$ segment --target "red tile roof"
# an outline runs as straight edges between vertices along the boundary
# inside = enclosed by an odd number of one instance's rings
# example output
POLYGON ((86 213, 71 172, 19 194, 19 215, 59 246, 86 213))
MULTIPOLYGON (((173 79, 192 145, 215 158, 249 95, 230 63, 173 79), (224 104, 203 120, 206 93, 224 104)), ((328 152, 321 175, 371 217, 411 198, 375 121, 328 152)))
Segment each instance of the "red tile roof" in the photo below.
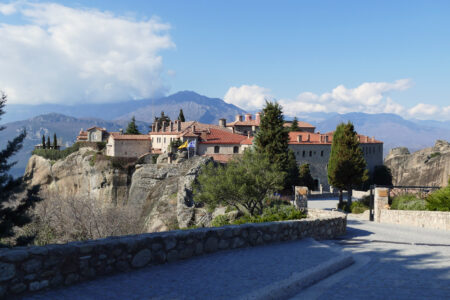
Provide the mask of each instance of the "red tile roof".
MULTIPOLYGON (((298 121, 298 126, 301 128, 316 128, 316 127, 309 123, 301 121, 298 121)), ((292 125, 292 121, 289 121, 284 123, 284 127, 290 127, 292 125)))
POLYGON ((150 136, 155 135, 180 135, 180 132, 175 131, 169 132, 171 131, 167 131, 165 132, 149 132, 149 135, 152 135, 150 136))
POLYGON ((149 140, 152 138, 148 135, 143 135, 145 134, 139 135, 125 134, 115 133, 111 133, 111 137, 116 140, 149 140))
MULTIPOLYGON (((329 132, 325 134, 316 133, 300 132, 289 132, 289 144, 331 144, 333 137, 333 132, 329 132), (301 141, 298 140, 298 136, 301 136, 301 141)), ((358 134, 359 139, 360 143, 364 143, 364 144, 368 143, 377 144, 384 143, 376 139, 367 137, 368 136, 358 134)))
POLYGON ((106 131, 106 129, 95 126, 92 127, 87 129, 86 131, 91 131, 89 130, 95 129, 103 131, 106 131))
POLYGON ((242 140, 240 144, 243 145, 252 145, 253 143, 253 141, 254 137, 247 137, 246 139, 242 140))
POLYGON ((220 129, 222 130, 212 128, 207 131, 202 131, 200 135, 200 142, 198 143, 207 144, 240 144, 243 140, 247 139, 247 136, 242 135, 233 133, 225 129, 220 129))
POLYGON ((250 120, 246 121, 237 121, 231 122, 226 125, 227 127, 240 126, 259 126, 260 124, 261 123, 257 120, 250 120))

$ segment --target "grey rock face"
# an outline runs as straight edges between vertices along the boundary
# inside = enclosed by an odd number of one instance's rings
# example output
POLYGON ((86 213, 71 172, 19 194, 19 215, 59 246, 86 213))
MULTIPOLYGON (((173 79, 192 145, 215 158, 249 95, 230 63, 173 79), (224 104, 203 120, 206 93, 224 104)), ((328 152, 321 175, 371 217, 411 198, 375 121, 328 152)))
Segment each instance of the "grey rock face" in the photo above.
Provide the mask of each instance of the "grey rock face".
POLYGON ((407 148, 393 148, 384 161, 386 166, 390 168, 393 176, 393 185, 436 186, 446 186, 450 175, 450 145, 447 141, 438 140, 434 147, 424 149, 410 154, 407 148))

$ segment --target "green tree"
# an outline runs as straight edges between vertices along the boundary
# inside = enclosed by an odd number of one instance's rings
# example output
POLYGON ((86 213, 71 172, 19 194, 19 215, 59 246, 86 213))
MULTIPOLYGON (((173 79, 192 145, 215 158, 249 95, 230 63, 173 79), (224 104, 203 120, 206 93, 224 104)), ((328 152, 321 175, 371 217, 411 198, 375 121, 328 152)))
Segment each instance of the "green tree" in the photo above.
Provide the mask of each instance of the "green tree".
POLYGON ((232 160, 225 166, 215 166, 212 162, 203 167, 198 178, 198 182, 194 187, 194 200, 199 203, 203 203, 212 209, 220 205, 231 206, 243 213, 247 212, 251 215, 262 215, 264 206, 264 199, 283 187, 283 182, 286 175, 277 165, 271 163, 267 155, 250 149, 245 151, 243 157, 237 157, 232 160))
POLYGON ((304 164, 300 166, 299 177, 299 186, 305 186, 309 188, 307 189, 313 190, 314 188, 314 180, 310 172, 310 168, 309 164, 304 164))
POLYGON ((282 108, 278 103, 266 101, 266 105, 262 112, 259 130, 255 138, 255 148, 257 152, 267 154, 271 162, 278 165, 282 171, 288 173, 284 186, 284 189, 291 189, 298 181, 298 167, 293 152, 291 155, 288 148, 289 138, 289 130, 284 127, 284 118, 282 108))
POLYGON ((359 139, 352 123, 348 122, 347 124, 341 122, 337 127, 333 136, 333 140, 331 148, 331 152, 328 165, 328 182, 333 186, 339 189, 340 193, 339 200, 339 204, 342 205, 342 190, 344 189, 348 191, 348 200, 347 205, 351 205, 352 188, 361 184, 368 179, 368 172, 366 168, 366 162, 364 158, 362 150, 359 145, 359 139))
POLYGON ((379 166, 375 166, 373 176, 373 183, 377 185, 393 186, 392 185, 392 179, 393 179, 391 171, 387 166, 383 165, 377 165, 379 166))
MULTIPOLYGON (((8 160, 22 148, 24 140, 26 136, 26 131, 24 130, 16 137, 12 141, 8 141, 6 148, 0 151, 0 247, 3 239, 9 239, 9 244, 16 245, 25 245, 32 241, 33 236, 16 236, 15 229, 23 226, 31 222, 31 218, 27 212, 37 202, 41 200, 37 195, 39 187, 34 187, 27 190, 22 178, 13 178, 9 173, 10 169, 14 166, 16 162, 9 163, 8 160)), ((5 113, 4 109, 7 99, 6 94, 0 93, 0 116, 5 113)), ((0 126, 0 131, 5 129, 5 126, 0 126)))
POLYGON ((43 135, 42 138, 42 149, 46 149, 46 142, 45 135, 43 135))
POLYGON ((51 145, 50 136, 47 136, 47 141, 46 145, 48 149, 51 149, 51 145))
POLYGON ((169 124, 171 120, 170 120, 169 116, 165 115, 164 111, 162 111, 160 117, 155 117, 154 123, 158 123, 159 128, 162 128, 163 126, 164 121, 167 125, 168 122, 169 124))
POLYGON ((296 132, 301 131, 299 126, 298 125, 298 121, 296 117, 294 117, 294 119, 290 127, 290 131, 292 132, 296 132))
POLYGON ((136 123, 135 117, 133 116, 127 127, 125 134, 142 134, 139 131, 137 126, 136 123))
POLYGON ((185 122, 185 119, 184 114, 182 109, 180 109, 179 116, 178 115, 178 120, 182 122, 185 122))
POLYGON ((53 140, 53 148, 56 149, 57 149, 58 144, 57 139, 56 133, 54 133, 53 140))

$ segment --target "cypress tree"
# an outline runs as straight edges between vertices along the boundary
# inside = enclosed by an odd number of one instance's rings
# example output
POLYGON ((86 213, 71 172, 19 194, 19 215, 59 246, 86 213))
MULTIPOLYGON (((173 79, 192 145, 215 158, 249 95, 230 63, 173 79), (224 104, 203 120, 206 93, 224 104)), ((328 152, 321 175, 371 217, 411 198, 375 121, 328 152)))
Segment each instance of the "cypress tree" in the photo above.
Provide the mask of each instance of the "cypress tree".
POLYGON ((298 121, 296 117, 294 117, 294 119, 290 128, 291 133, 292 132, 295 132, 300 131, 300 127, 298 125, 298 121))
POLYGON ((58 145, 57 141, 57 137, 55 132, 54 134, 53 139, 53 145, 54 149, 57 149, 57 145, 58 145))
POLYGON ((138 129, 136 124, 135 117, 133 116, 126 130, 125 134, 141 134, 138 129))
POLYGON ((284 126, 284 118, 282 108, 278 103, 266 101, 266 105, 262 112, 259 130, 255 138, 255 148, 257 152, 267 154, 271 162, 271 163, 278 164, 281 170, 289 174, 288 175, 285 181, 285 189, 289 189, 298 182, 298 167, 296 163, 294 153, 290 154, 288 146, 289 140, 289 135, 288 130, 284 126))
POLYGON ((182 122, 185 122, 185 119, 184 114, 182 109, 180 109, 179 116, 178 115, 178 120, 182 122))
MULTIPOLYGON (((32 241, 33 236, 27 236, 17 237, 14 229, 25 225, 29 223, 31 219, 27 212, 36 202, 41 200, 37 195, 39 187, 37 186, 27 190, 22 178, 14 178, 8 173, 16 162, 8 163, 8 160, 22 148, 24 140, 26 136, 26 131, 24 130, 16 137, 12 141, 8 141, 7 145, 5 149, 0 150, 0 240, 6 238, 11 240, 10 244, 15 245, 25 245, 32 241), (22 194, 21 197, 17 195, 22 194)), ((1 93, 0 100, 0 116, 4 114, 4 108, 7 98, 5 94, 1 93)), ((0 131, 6 128, 0 125, 0 131)), ((0 246, 2 246, 1 241, 0 246)))
POLYGON ((42 148, 45 149, 46 147, 46 142, 45 135, 43 135, 42 138, 42 148))
POLYGON ((308 189, 313 190, 314 188, 314 180, 310 172, 310 169, 309 164, 304 164, 300 166, 299 177, 299 185, 308 187, 308 189))
POLYGON ((47 144, 46 144, 48 149, 51 149, 51 145, 50 136, 47 136, 47 144))
POLYGON ((345 189, 348 191, 348 205, 351 204, 352 187, 353 188, 361 184, 368 179, 368 172, 366 169, 366 162, 363 156, 363 152, 359 146, 359 139, 352 123, 348 122, 347 124, 341 123, 338 125, 334 134, 328 166, 328 182, 333 186, 339 189, 340 193, 339 200, 340 205, 342 205, 342 190, 345 189))

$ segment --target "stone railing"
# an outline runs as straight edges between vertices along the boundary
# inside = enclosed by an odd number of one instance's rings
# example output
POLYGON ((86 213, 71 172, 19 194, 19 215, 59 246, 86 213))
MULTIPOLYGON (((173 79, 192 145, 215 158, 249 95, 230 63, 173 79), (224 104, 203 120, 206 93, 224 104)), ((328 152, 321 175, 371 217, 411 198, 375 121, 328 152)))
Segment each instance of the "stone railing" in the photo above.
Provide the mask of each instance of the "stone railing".
POLYGON ((393 210, 388 209, 389 207, 388 202, 389 190, 386 188, 375 188, 374 211, 374 217, 376 222, 382 223, 386 223, 420 227, 433 229, 446 230, 450 230, 450 212, 428 211, 393 210))
POLYGON ((72 242, 67 244, 0 249, 0 298, 10 295, 36 291, 47 288, 72 284, 97 277, 103 275, 124 272, 145 266, 165 263, 222 250, 246 247, 310 237, 317 239, 329 239, 344 234, 346 229, 346 217, 343 213, 321 211, 310 209, 308 218, 289 221, 239 225, 214 228, 205 228, 190 230, 182 230, 167 232, 108 238, 83 242, 72 242))

